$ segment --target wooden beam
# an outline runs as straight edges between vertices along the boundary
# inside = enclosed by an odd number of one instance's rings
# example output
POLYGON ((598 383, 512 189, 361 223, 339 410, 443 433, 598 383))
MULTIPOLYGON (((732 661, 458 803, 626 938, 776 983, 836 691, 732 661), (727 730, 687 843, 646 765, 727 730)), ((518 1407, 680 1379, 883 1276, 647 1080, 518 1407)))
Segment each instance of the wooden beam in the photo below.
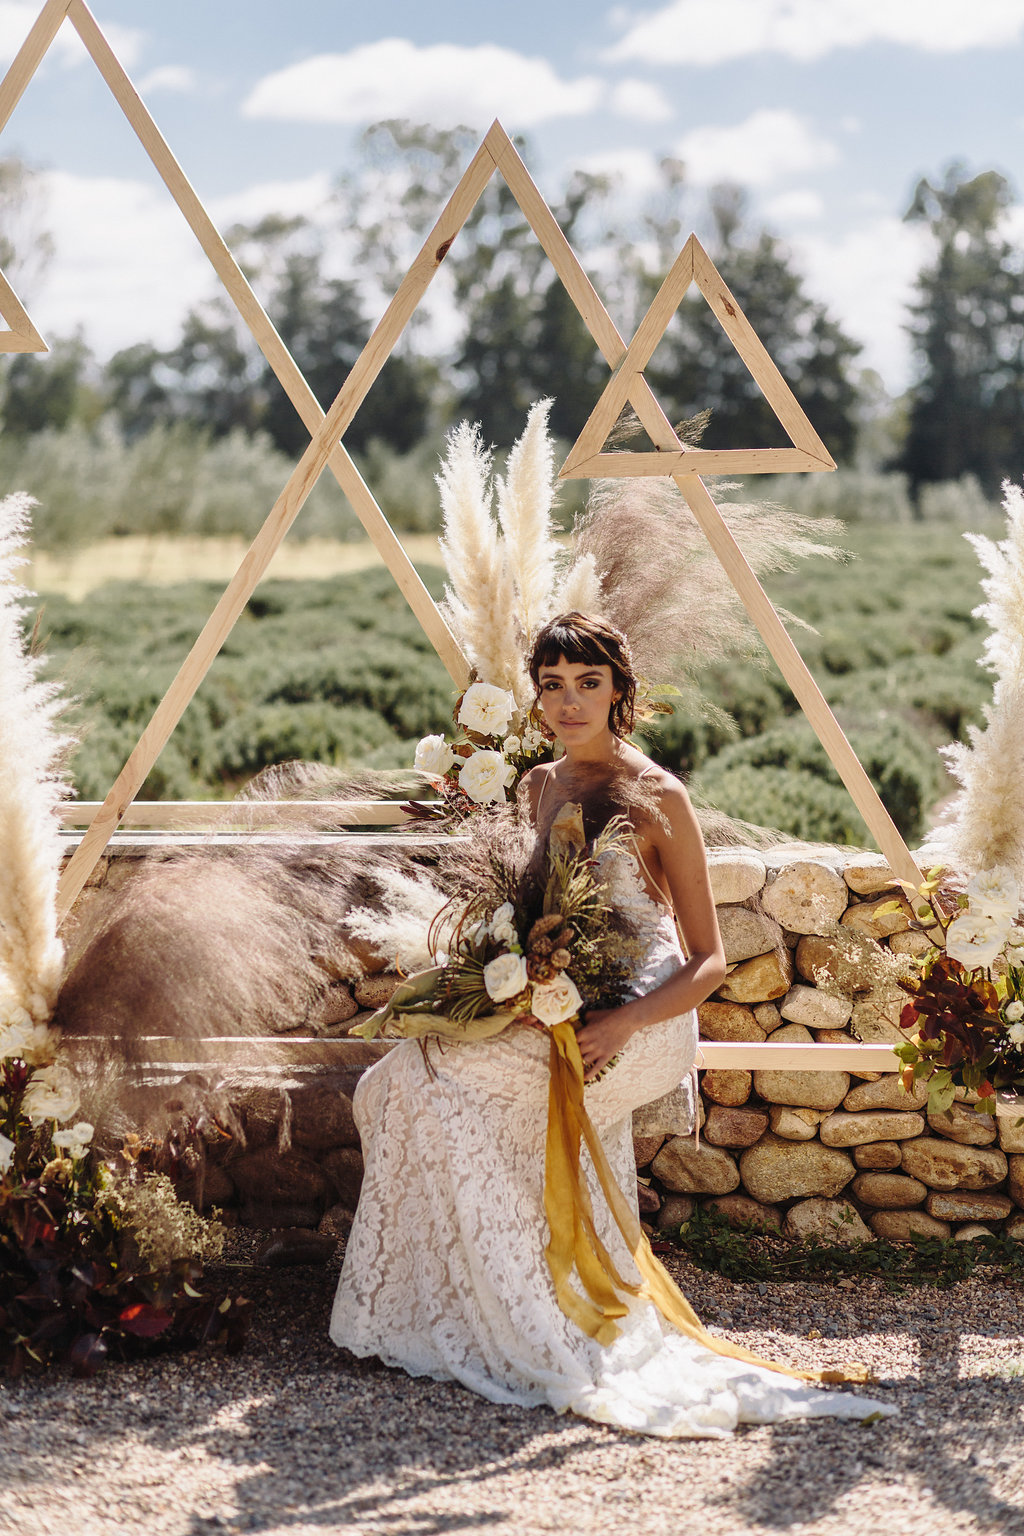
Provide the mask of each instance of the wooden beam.
POLYGON ((72 0, 47 0, 0 83, 0 133, 4 129, 31 79, 50 46, 68 11, 72 0))
MULTIPOLYGON (((388 801, 346 800, 316 800, 312 801, 135 801, 125 810, 121 825, 127 828, 154 828, 170 831, 209 827, 229 828, 233 825, 255 828, 267 824, 283 827, 335 822, 339 825, 372 826, 405 825, 411 819, 400 803, 388 801)), ((63 827, 89 827, 102 810, 102 802, 64 802, 58 809, 63 827)), ((431 801, 416 804, 432 807, 440 803, 431 801)))
POLYGON ((625 452, 603 452, 563 466, 559 479, 622 478, 666 476, 677 473, 720 474, 773 474, 827 471, 835 467, 831 462, 826 463, 799 449, 767 448, 720 450, 689 449, 685 447, 677 451, 625 452))

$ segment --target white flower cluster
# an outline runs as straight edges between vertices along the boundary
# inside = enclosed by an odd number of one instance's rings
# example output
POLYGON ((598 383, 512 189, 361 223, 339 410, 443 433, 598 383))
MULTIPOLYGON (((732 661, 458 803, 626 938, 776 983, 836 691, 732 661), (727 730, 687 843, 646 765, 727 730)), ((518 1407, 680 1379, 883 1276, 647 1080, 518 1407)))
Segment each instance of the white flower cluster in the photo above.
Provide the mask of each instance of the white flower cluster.
POLYGON ((1024 930, 1015 923, 1020 907, 1020 891, 1017 879, 1007 870, 998 868, 976 875, 967 886, 968 907, 949 924, 945 945, 947 954, 967 969, 988 968, 1005 948, 1010 965, 1024 965, 1024 930))
MULTIPOLYGON (((474 803, 480 805, 505 802, 507 790, 516 777, 516 769, 508 756, 535 755, 545 743, 544 735, 529 725, 519 735, 510 730, 517 708, 512 692, 478 680, 465 691, 458 713, 458 722, 466 731, 501 743, 500 748, 474 746, 457 773, 457 784, 474 803)), ((436 781, 443 780, 457 764, 459 757, 440 733, 424 737, 416 746, 414 767, 436 781)))

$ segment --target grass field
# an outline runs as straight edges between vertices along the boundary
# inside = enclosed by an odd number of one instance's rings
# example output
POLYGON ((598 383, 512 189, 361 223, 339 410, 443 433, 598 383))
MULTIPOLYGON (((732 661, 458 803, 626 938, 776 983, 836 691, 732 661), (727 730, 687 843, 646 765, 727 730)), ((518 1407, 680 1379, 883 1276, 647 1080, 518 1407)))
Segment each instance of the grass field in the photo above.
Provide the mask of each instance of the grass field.
MULTIPOLYGON (((268 763, 309 757, 340 766, 407 767, 419 735, 451 729, 452 684, 371 544, 321 540, 285 545, 226 644, 144 787, 143 798, 224 798, 268 763)), ((905 836, 916 839, 949 786, 937 748, 979 721, 992 684, 977 664, 982 635, 971 612, 980 599, 977 559, 957 529, 944 525, 857 524, 844 538, 856 558, 847 564, 815 563, 766 583, 773 600, 814 627, 794 632, 796 642, 905 836)), ((242 540, 151 537, 110 539, 60 559, 38 555, 31 576, 43 596, 41 629, 52 674, 66 679, 77 698, 76 723, 83 735, 73 769, 82 798, 103 797, 245 550, 242 540)), ((800 836, 863 843, 866 835, 852 804, 773 664, 744 660, 706 670, 699 680, 704 698, 718 713, 678 713, 644 738, 649 751, 689 778, 695 793, 732 814, 800 836)), ((407 547, 435 598, 444 588, 434 537, 408 538, 407 547)))

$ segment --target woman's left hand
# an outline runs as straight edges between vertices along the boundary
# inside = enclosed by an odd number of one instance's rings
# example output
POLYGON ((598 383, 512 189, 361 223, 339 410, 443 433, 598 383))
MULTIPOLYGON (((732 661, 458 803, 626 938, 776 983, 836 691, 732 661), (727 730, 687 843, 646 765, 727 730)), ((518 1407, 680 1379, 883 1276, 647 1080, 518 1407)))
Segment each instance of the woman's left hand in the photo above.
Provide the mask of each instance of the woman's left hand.
POLYGON ((583 1061, 585 1082, 591 1082, 622 1049, 636 1030, 623 1015, 623 1009, 588 1009, 584 1020, 575 1025, 577 1041, 583 1061))

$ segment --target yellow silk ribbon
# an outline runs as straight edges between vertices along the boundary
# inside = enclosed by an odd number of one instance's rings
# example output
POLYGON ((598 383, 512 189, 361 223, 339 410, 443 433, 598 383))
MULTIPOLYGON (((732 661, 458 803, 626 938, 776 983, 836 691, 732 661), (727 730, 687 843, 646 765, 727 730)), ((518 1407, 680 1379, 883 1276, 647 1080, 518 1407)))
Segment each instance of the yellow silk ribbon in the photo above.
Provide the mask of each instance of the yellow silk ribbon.
POLYGON ((617 1320, 628 1313, 631 1297, 650 1301, 671 1325, 710 1351, 797 1378, 825 1382, 863 1382, 870 1378, 866 1367, 856 1362, 843 1369, 813 1371, 797 1369, 767 1361, 741 1347, 710 1335, 652 1250, 634 1212, 618 1186, 584 1104, 583 1064, 573 1024, 566 1020, 550 1029, 550 1077, 544 1199, 550 1234, 546 1254, 558 1302, 564 1313, 591 1337, 606 1346, 621 1333, 617 1320), (589 1192, 580 1165, 581 1141, 587 1145, 602 1192, 642 1279, 638 1286, 620 1276, 596 1229, 589 1192), (571 1282, 574 1270, 585 1295, 571 1282))

